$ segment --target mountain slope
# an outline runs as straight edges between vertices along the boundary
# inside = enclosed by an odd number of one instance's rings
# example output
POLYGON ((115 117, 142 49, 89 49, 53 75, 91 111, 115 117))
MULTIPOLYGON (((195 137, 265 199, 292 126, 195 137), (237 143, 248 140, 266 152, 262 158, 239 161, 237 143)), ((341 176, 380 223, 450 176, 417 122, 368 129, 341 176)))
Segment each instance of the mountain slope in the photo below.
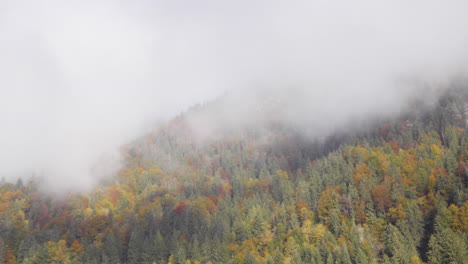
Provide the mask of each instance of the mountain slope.
POLYGON ((433 107, 423 107, 413 104, 413 109, 397 117, 376 119, 361 129, 348 129, 318 139, 298 128, 274 118, 236 127, 228 126, 213 127, 203 113, 212 112, 213 104, 192 109, 151 133, 122 148, 125 163, 118 176, 87 193, 70 194, 65 197, 55 197, 40 193, 36 182, 0 185, 0 263, 59 263, 377 263, 466 263, 468 256, 468 170, 467 91, 464 87, 447 91, 433 107))

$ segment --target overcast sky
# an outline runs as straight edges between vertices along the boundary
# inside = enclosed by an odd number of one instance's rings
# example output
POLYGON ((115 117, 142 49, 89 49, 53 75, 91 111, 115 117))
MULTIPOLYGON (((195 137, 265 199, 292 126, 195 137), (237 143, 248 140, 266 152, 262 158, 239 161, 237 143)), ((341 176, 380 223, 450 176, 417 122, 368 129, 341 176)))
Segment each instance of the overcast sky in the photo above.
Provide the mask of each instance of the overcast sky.
POLYGON ((90 167, 105 153, 113 153, 117 147, 139 135, 159 121, 170 118, 193 104, 210 101, 228 91, 240 93, 257 88, 279 90, 284 97, 292 86, 301 90, 302 100, 296 107, 318 122, 345 120, 349 113, 363 113, 396 111, 400 101, 412 93, 411 88, 401 85, 401 79, 417 77, 433 83, 444 82, 452 75, 464 71, 467 64, 468 30, 468 2, 463 0, 323 1, 297 1, 253 0, 221 1, 217 0, 119 1, 0 0, 0 175, 13 180, 18 175, 43 170, 51 177, 50 184, 57 187, 91 186, 94 176, 89 173, 90 167))

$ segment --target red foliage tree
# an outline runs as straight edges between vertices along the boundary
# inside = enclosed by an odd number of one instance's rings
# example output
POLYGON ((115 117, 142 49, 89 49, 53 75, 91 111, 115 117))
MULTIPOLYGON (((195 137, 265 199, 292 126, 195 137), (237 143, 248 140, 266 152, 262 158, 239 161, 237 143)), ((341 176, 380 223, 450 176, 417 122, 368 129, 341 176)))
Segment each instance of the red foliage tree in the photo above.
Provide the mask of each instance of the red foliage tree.
POLYGON ((372 197, 375 203, 378 210, 384 211, 390 207, 391 205, 391 198, 389 197, 389 193, 387 187, 384 185, 376 185, 372 191, 372 197))

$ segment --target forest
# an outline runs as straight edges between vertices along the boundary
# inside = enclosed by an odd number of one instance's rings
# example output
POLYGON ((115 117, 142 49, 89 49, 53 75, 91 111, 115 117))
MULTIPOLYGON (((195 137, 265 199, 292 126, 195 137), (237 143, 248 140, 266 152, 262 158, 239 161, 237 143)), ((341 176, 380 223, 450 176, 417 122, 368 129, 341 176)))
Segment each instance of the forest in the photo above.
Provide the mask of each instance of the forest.
POLYGON ((276 263, 315 264, 407 263, 412 264, 468 263, 468 129, 468 88, 464 86, 449 89, 432 106, 420 107, 415 103, 402 115, 378 119, 365 129, 335 133, 322 140, 312 140, 295 128, 274 120, 260 123, 255 126, 230 132, 220 131, 208 140, 199 141, 193 135, 189 120, 194 112, 210 109, 210 104, 192 109, 121 148, 125 162, 115 177, 106 179, 89 192, 71 192, 59 197, 40 190, 41 178, 20 179, 15 183, 2 181, 0 185, 0 263, 130 263, 184 264, 209 263, 272 264, 276 263))

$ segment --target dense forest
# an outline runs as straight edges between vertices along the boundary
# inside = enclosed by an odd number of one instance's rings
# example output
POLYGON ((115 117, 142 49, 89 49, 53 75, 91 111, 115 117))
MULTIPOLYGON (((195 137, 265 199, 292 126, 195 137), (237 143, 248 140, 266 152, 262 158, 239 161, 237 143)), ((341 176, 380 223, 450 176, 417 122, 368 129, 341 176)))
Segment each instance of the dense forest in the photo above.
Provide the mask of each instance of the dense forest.
POLYGON ((364 129, 335 133, 321 140, 313 140, 298 129, 273 120, 233 131, 219 131, 208 139, 199 140, 193 135, 189 120, 194 113, 210 108, 210 104, 192 109, 122 148, 125 163, 116 176, 105 180, 91 191, 54 196, 40 190, 40 179, 34 178, 14 183, 2 181, 0 188, 0 263, 171 263, 175 264, 202 263, 313 263, 356 263, 468 263, 468 129, 468 95, 466 87, 455 87, 447 91, 432 105, 419 107, 417 102, 396 117, 382 117, 364 129))

